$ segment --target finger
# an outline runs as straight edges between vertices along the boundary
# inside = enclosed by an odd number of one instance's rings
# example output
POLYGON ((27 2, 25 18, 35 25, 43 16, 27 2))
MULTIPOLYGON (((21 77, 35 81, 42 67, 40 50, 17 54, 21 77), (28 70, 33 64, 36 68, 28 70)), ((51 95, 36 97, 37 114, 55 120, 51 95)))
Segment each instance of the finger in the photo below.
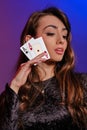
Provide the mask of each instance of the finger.
POLYGON ((29 61, 29 65, 37 64, 38 63, 43 62, 47 60, 48 59, 42 57, 46 54, 42 53, 40 54, 33 59, 29 61))
POLYGON ((47 60, 48 59, 42 57, 45 55, 45 52, 44 52, 40 54, 33 59, 26 62, 27 63, 23 63, 19 66, 24 67, 28 67, 28 68, 32 66, 33 65, 35 65, 39 63, 43 62, 47 60))
POLYGON ((31 70, 32 69, 28 69, 25 74, 25 77, 27 77, 31 70))

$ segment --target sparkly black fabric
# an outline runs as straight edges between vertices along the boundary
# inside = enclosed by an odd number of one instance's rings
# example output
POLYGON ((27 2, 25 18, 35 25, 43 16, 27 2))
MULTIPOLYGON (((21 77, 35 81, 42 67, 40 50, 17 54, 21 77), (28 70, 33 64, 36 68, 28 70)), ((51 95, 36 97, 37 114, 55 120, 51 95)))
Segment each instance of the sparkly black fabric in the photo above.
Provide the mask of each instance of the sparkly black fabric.
MULTIPOLYGON (((54 76, 52 78, 42 82, 45 87, 44 93, 45 97, 45 101, 44 102, 40 107, 34 108, 32 110, 28 110, 24 112, 20 113, 19 113, 18 109, 20 101, 18 95, 16 95, 14 91, 8 86, 8 84, 7 83, 5 91, 0 95, 0 130, 80 130, 80 128, 78 128, 76 124, 74 124, 70 115, 67 109, 64 105, 61 105, 59 104, 61 100, 60 89, 58 88, 57 81, 54 76)), ((84 99, 87 103, 87 74, 77 74, 77 75, 79 78, 79 80, 83 86, 85 91, 84 92, 84 99)), ((85 128, 81 130, 87 130, 86 128, 85 128)))

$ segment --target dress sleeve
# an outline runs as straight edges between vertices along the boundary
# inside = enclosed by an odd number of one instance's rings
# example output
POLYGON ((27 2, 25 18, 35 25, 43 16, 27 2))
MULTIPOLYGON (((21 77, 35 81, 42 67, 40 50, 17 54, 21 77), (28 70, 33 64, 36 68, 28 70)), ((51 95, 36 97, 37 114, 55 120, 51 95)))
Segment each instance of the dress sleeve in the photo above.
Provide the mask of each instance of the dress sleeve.
POLYGON ((5 90, 0 96, 0 130, 17 130, 18 128, 17 129, 18 125, 18 109, 19 103, 18 96, 8 85, 7 83, 5 90))

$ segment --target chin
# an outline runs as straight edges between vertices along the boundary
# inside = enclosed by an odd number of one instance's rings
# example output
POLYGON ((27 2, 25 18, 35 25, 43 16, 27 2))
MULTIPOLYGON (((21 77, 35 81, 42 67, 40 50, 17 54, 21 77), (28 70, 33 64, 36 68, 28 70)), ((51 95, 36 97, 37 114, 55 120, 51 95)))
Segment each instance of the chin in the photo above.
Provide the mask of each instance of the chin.
POLYGON ((57 57, 59 58, 49 59, 54 62, 57 62, 60 61, 58 62, 62 61, 63 57, 57 57))
POLYGON ((60 61, 58 62, 62 61, 64 55, 55 55, 53 56, 49 56, 52 57, 48 60, 55 62, 56 62, 60 61))
POLYGON ((60 62, 60 60, 61 62, 63 58, 63 54, 62 56, 59 56, 55 58, 55 60, 60 62))
POLYGON ((63 58, 63 56, 54 56, 56 57, 52 57, 45 62, 45 63, 49 64, 52 63, 61 62, 63 58))

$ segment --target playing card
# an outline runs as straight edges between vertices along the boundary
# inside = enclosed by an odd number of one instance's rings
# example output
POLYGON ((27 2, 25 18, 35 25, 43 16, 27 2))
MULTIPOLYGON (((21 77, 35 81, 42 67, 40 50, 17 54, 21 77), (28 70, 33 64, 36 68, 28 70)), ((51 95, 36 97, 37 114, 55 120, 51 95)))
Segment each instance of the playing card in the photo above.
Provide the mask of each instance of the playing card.
POLYGON ((24 45, 20 47, 21 51, 27 56, 27 58, 31 60, 32 59, 35 57, 35 53, 32 51, 32 47, 30 43, 32 40, 32 43, 34 39, 32 37, 31 39, 27 41, 24 45))
POLYGON ((50 58, 50 56, 44 42, 42 38, 43 37, 38 37, 40 38, 35 38, 37 39, 32 38, 26 42, 23 46, 20 47, 21 51, 28 57, 28 59, 32 60, 31 59, 35 58, 35 57, 43 52, 47 53, 45 54, 46 55, 42 57, 48 59, 50 58))
POLYGON ((34 42, 31 43, 33 50, 35 54, 35 56, 36 56, 42 53, 43 52, 47 53, 46 54, 43 58, 49 59, 50 57, 50 56, 44 42, 42 38, 43 37, 40 37, 36 39, 35 38, 34 42))
POLYGON ((34 37, 33 39, 32 37, 31 39, 27 41, 27 44, 30 56, 29 59, 32 59, 36 57, 35 53, 33 49, 32 43, 36 42, 35 41, 34 37))

